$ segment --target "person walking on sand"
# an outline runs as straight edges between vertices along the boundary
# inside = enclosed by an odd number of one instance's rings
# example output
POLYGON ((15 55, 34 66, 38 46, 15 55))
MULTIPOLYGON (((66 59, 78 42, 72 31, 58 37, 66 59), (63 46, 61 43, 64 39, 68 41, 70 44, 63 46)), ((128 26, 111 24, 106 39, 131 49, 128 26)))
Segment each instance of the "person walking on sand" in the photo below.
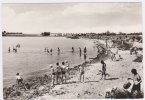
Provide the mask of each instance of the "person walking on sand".
POLYGON ((131 90, 131 94, 134 94, 136 92, 138 95, 141 91, 141 83, 142 81, 140 75, 138 74, 136 69, 132 69, 131 72, 133 74, 133 78, 127 78, 133 80, 133 86, 131 90))
POLYGON ((63 83, 62 82, 62 69, 58 62, 56 63, 57 67, 56 70, 57 70, 56 74, 57 72, 56 78, 57 84, 63 83))
POLYGON ((64 83, 65 82, 66 84, 66 67, 64 62, 62 62, 62 67, 61 65, 62 71, 62 83, 64 83))
POLYGON ((101 59, 102 69, 102 75, 101 79, 103 79, 103 76, 105 80, 106 78, 106 65, 104 61, 102 60, 101 59))
POLYGON ((84 73, 85 75, 84 66, 82 64, 79 68, 80 74, 80 82, 84 82, 84 73))
POLYGON ((27 90, 27 89, 24 82, 23 83, 23 79, 19 74, 18 72, 16 75, 16 78, 17 88, 21 85, 23 85, 25 90, 27 90))
POLYGON ((53 51, 51 47, 50 51, 52 55, 52 53, 53 51))
POLYGON ((51 83, 52 88, 54 86, 55 78, 55 71, 52 64, 48 65, 50 66, 51 72, 51 81, 52 79, 51 83))

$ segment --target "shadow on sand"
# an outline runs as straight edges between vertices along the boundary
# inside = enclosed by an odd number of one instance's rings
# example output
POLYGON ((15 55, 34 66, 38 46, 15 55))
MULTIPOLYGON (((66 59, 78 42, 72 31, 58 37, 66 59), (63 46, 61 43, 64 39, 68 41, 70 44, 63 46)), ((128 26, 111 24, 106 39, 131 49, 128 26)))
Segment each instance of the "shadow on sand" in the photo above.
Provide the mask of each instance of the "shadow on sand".
POLYGON ((100 82, 98 81, 85 81, 84 83, 96 82, 100 82))
POLYGON ((116 80, 120 78, 107 78, 109 79, 105 79, 108 80, 116 80))

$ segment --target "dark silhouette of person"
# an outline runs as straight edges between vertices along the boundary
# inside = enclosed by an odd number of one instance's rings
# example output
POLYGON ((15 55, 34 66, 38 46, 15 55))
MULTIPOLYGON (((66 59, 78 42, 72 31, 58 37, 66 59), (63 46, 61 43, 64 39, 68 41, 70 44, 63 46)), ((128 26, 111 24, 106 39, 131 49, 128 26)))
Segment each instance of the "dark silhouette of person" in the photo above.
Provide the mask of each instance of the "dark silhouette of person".
POLYGON ((86 61, 87 56, 88 55, 84 54, 84 60, 86 61))
POLYGON ((86 54, 87 50, 85 46, 84 50, 84 54, 86 54))
POLYGON ((81 57, 81 55, 82 51, 80 47, 79 48, 79 53, 81 57))
POLYGON ((72 47, 72 53, 74 53, 74 47, 72 47))
POLYGON ((49 53, 49 49, 47 47, 47 53, 49 53))
POLYGON ((8 52, 10 53, 10 48, 9 46, 8 52))
POLYGON ((47 48, 45 48, 44 50, 46 53, 47 49, 47 48))
POLYGON ((106 78, 106 65, 104 61, 102 60, 101 59, 102 69, 102 78, 100 79, 103 79, 103 75, 105 80, 106 78))
POLYGON ((58 56, 60 53, 60 48, 58 46, 58 56))

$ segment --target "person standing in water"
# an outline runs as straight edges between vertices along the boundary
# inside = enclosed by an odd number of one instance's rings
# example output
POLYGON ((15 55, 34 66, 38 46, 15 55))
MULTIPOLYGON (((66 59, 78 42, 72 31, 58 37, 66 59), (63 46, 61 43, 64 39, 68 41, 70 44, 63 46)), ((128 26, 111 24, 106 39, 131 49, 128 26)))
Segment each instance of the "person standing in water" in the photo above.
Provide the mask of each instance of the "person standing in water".
POLYGON ((84 50, 84 54, 86 54, 87 50, 85 46, 84 50))
POLYGON ((60 53, 60 48, 58 46, 58 51, 57 49, 58 52, 58 56, 60 53))
POLYGON ((10 48, 9 46, 8 52, 10 53, 10 48))
POLYGON ((49 49, 47 47, 47 53, 49 53, 49 49))
POLYGON ((45 48, 44 50, 46 53, 47 49, 47 48, 45 48))
POLYGON ((52 54, 53 51, 51 47, 50 52, 52 56, 52 54))
POLYGON ((102 69, 102 75, 101 79, 103 79, 103 76, 105 80, 106 78, 106 65, 104 61, 102 60, 101 59, 102 69))
POLYGON ((86 61, 87 55, 85 54, 84 53, 84 59, 86 63, 86 61))
POLYGON ((74 53, 74 47, 72 47, 72 53, 74 53))
POLYGON ((79 48, 79 53, 81 57, 81 55, 82 51, 80 47, 79 48))

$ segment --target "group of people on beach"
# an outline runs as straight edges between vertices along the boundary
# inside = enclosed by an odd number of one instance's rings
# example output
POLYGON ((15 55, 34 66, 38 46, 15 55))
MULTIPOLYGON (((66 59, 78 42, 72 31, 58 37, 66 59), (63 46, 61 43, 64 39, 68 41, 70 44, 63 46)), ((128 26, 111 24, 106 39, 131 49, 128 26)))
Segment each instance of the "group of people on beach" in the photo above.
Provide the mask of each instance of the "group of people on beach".
POLYGON ((10 46, 8 49, 9 54, 12 50, 14 53, 17 53, 17 49, 20 48, 20 44, 17 44, 16 46, 12 48, 10 46))
POLYGON ((68 77, 69 74, 70 76, 70 72, 69 67, 70 66, 68 62, 69 61, 65 61, 64 63, 63 61, 61 66, 58 61, 56 64, 56 68, 53 68, 55 67, 51 64, 49 65, 51 70, 51 76, 52 82, 52 86, 54 86, 55 82, 57 84, 61 84, 66 83, 66 81, 68 77))
MULTIPOLYGON (((63 62, 62 61, 61 66, 59 62, 56 63, 56 68, 53 67, 55 66, 51 64, 49 65, 51 69, 51 73, 52 85, 53 86, 56 84, 62 84, 66 83, 69 78, 69 77, 71 74, 71 70, 70 65, 67 60, 63 62)), ((82 65, 79 66, 80 78, 80 83, 83 78, 83 82, 84 80, 84 66, 82 65)))

